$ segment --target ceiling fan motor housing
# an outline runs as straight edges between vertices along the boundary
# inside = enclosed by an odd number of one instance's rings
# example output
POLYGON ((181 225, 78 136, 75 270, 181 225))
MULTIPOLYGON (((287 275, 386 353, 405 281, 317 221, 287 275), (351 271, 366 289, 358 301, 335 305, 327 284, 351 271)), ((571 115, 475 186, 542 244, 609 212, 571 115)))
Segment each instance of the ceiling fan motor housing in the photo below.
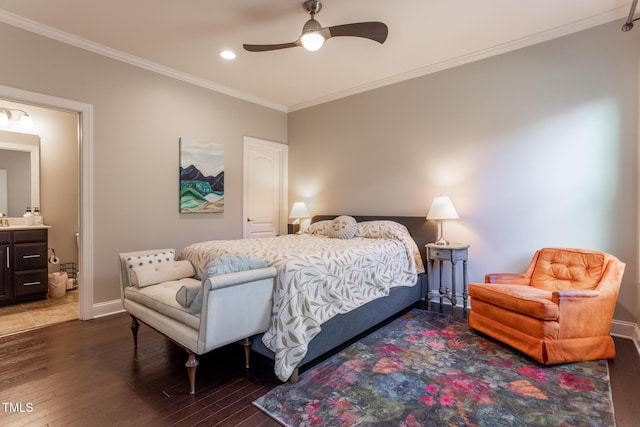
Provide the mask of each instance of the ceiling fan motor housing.
POLYGON ((314 0, 306 0, 303 4, 304 9, 309 13, 313 15, 319 13, 322 8, 322 5, 320 1, 314 0))
POLYGON ((322 28, 320 23, 312 17, 312 18, 307 21, 303 27, 302 32, 302 34, 306 34, 305 33, 318 31, 322 28))

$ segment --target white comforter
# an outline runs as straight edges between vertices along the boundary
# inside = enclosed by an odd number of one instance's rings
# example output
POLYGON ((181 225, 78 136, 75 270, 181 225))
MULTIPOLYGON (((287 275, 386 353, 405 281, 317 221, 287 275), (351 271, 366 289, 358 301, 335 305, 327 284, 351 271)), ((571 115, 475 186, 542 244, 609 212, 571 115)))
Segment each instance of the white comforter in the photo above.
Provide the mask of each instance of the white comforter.
POLYGON ((179 258, 191 260, 200 279, 209 262, 220 256, 235 253, 246 254, 263 259, 278 270, 275 284, 271 325, 263 337, 264 344, 275 353, 275 374, 285 382, 306 354, 308 343, 320 332, 320 325, 337 314, 345 313, 377 298, 388 295, 390 286, 412 286, 416 283, 417 273, 423 272, 424 268, 417 246, 404 226, 390 221, 371 221, 359 223, 357 237, 350 239, 335 239, 327 237, 323 222, 312 225, 310 233, 257 239, 209 241, 190 245, 181 252, 179 258))

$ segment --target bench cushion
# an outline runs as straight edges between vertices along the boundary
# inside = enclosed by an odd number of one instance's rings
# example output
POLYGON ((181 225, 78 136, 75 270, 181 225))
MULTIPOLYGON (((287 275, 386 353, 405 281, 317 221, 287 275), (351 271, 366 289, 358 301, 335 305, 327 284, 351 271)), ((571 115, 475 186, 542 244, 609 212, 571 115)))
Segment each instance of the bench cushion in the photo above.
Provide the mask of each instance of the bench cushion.
POLYGON ((127 287, 125 290, 125 298, 129 299, 185 324, 195 329, 200 328, 200 318, 199 313, 191 313, 177 302, 176 295, 182 286, 194 286, 194 283, 200 284, 200 281, 192 278, 187 278, 178 280, 163 282, 158 284, 144 287, 127 287))

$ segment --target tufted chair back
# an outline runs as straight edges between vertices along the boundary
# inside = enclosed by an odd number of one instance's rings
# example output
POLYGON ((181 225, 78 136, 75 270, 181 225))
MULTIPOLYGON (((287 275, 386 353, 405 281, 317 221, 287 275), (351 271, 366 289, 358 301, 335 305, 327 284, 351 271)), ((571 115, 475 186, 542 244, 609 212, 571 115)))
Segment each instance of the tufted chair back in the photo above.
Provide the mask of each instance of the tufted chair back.
POLYGON ((575 249, 546 248, 539 251, 531 277, 530 286, 550 291, 569 290, 588 290, 595 289, 599 284, 604 273, 607 261, 605 253, 575 249))

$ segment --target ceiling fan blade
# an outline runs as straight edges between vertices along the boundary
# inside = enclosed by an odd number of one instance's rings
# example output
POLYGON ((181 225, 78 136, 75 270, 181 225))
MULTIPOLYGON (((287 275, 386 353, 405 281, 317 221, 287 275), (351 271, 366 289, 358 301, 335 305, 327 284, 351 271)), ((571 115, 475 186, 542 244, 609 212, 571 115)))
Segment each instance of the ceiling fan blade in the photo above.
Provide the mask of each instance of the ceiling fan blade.
POLYGON ((388 29, 387 25, 381 22, 362 22, 360 23, 356 23, 340 25, 328 27, 331 37, 346 36, 360 37, 370 39, 384 44, 388 34, 388 29))
POLYGON ((243 44, 244 49, 251 52, 260 52, 276 50, 294 47, 301 45, 298 41, 294 42, 278 44, 259 45, 251 44, 243 44))

